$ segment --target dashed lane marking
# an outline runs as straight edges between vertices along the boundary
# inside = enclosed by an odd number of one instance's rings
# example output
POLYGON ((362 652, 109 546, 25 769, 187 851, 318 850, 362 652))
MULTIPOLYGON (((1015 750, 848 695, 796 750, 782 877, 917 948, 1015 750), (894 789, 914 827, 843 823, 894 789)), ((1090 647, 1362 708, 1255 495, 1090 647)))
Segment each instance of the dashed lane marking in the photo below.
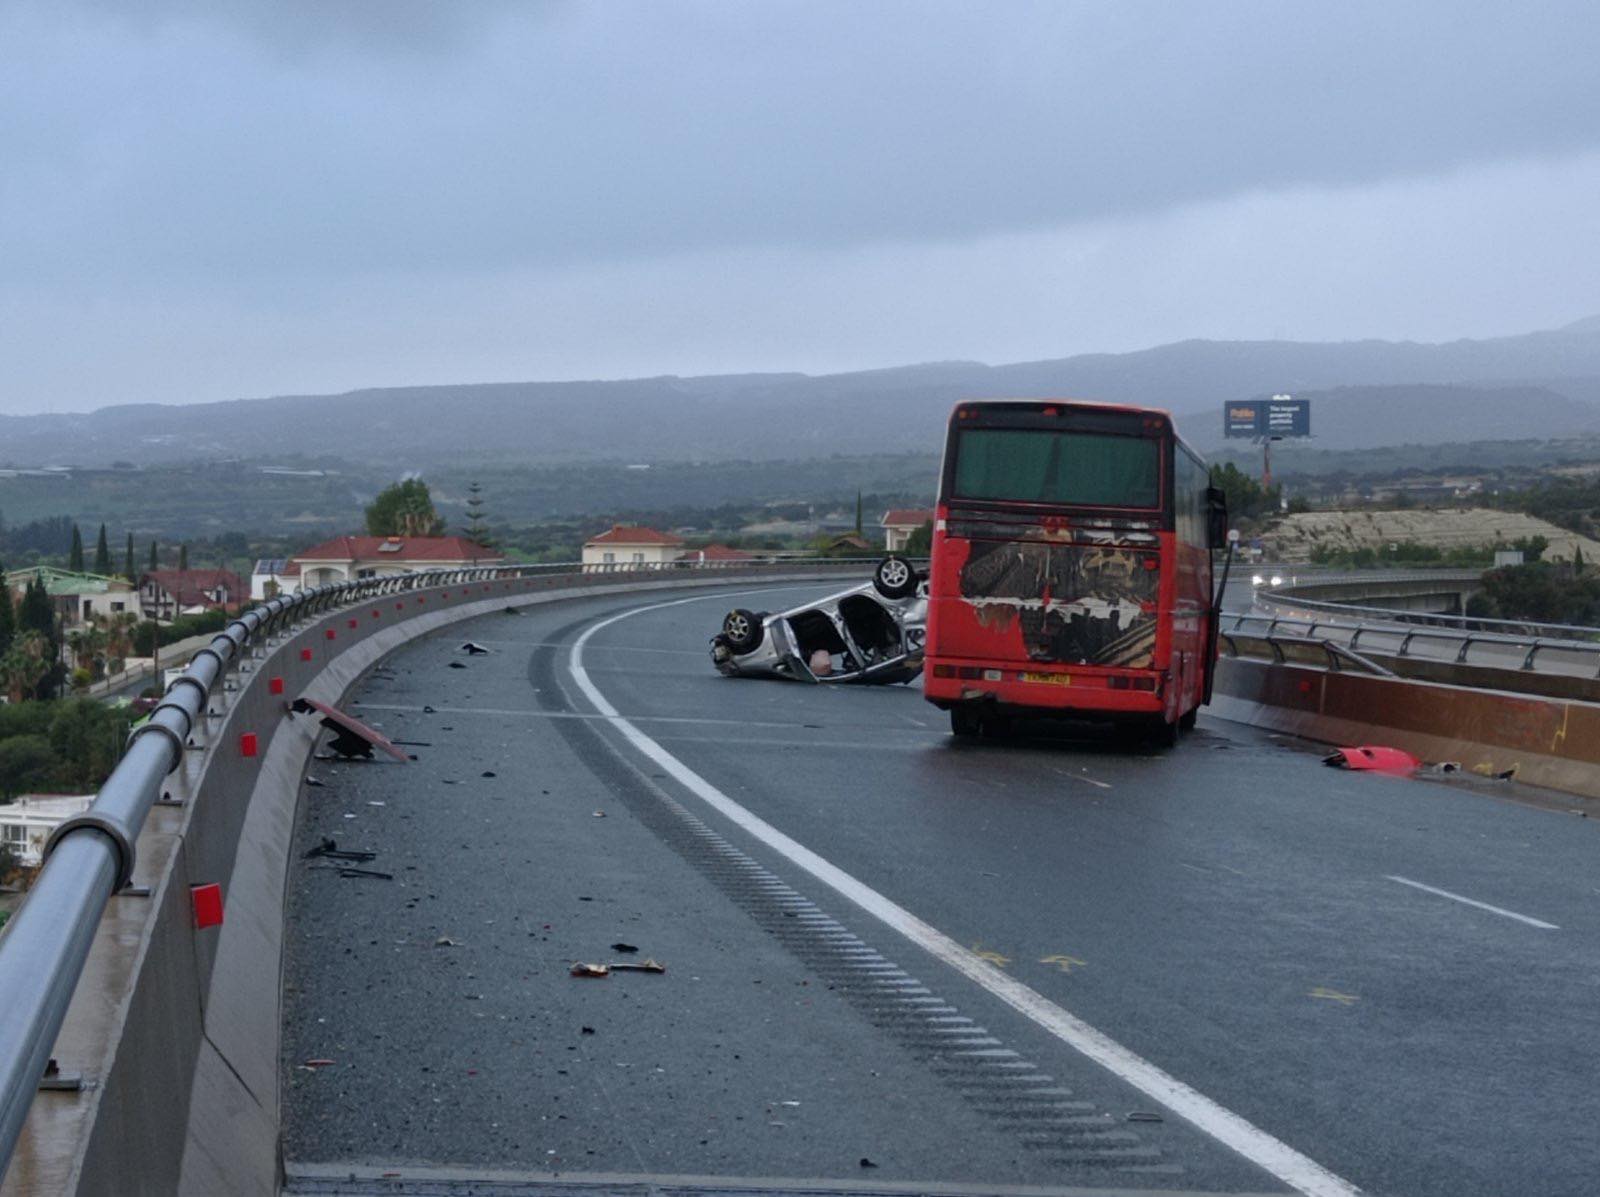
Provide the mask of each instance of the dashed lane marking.
MULTIPOLYGON (((1349 1197, 1360 1192, 1358 1187, 1171 1075, 1017 980, 982 961, 954 940, 754 814, 683 763, 618 712, 595 685, 584 667, 584 649, 598 632, 634 615, 704 600, 701 596, 634 607, 591 624, 574 642, 568 664, 570 676, 587 699, 631 745, 704 803, 808 874, 1035 1022, 1049 1033, 1307 1197, 1349 1197)), ((1002 1066, 1013 1062, 996 1060, 989 1063, 1002 1066)), ((1029 1071, 1035 1066, 1018 1060, 1029 1071)))
POLYGON ((1410 879, 1395 875, 1387 875, 1385 879, 1425 892, 1479 909, 1541 929, 1552 930, 1561 929, 1557 925, 1410 879))

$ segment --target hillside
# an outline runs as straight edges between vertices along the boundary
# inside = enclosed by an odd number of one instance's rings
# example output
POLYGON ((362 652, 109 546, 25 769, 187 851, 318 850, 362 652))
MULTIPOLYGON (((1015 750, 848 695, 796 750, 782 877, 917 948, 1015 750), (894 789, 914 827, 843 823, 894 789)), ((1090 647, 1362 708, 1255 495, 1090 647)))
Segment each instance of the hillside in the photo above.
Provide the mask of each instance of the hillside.
POLYGON ((1355 550, 1366 548, 1380 550, 1391 544, 1413 543, 1441 548, 1490 548, 1541 535, 1549 541, 1545 559, 1572 561, 1576 547, 1581 547, 1586 561, 1600 560, 1600 543, 1523 513, 1481 508, 1463 508, 1450 510, 1415 510, 1299 513, 1282 519, 1265 538, 1269 557, 1287 562, 1308 562, 1314 549, 1355 550))
POLYGON ((1596 428, 1587 405, 1600 397, 1600 318, 1557 330, 1448 344, 1371 341, 1337 343, 1188 341, 1125 354, 1097 354, 1001 366, 948 362, 824 376, 765 374, 395 388, 187 405, 129 405, 86 414, 0 417, 0 466, 145 464, 208 459, 333 456, 400 470, 474 461, 610 461, 797 460, 866 453, 936 451, 950 406, 963 398, 1066 395, 1167 406, 1198 440, 1214 440, 1222 401, 1284 391, 1321 397, 1313 427, 1330 438, 1368 436, 1368 443, 1503 436, 1513 407, 1520 437, 1554 436, 1596 428))

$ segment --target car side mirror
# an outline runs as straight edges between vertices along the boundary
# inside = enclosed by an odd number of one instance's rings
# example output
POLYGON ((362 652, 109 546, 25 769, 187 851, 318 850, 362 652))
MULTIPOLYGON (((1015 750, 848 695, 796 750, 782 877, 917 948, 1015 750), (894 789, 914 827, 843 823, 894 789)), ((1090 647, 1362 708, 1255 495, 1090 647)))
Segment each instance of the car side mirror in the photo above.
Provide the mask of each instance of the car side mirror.
POLYGON ((1208 522, 1208 544, 1213 549, 1220 549, 1226 547, 1229 534, 1227 508, 1225 492, 1219 487, 1207 487, 1205 494, 1208 522))

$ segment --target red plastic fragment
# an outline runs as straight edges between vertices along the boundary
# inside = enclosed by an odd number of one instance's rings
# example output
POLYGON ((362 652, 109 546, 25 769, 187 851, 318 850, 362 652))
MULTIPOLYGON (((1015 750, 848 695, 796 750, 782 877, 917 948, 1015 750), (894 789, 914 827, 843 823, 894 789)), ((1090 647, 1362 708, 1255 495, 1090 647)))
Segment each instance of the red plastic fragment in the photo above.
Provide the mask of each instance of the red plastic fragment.
POLYGON ((1324 758, 1324 764, 1359 771, 1372 771, 1397 775, 1409 775, 1421 768, 1422 761, 1401 749, 1385 746, 1363 745, 1352 747, 1341 747, 1334 753, 1324 758))
POLYGON ((202 929, 221 925, 224 921, 222 892, 219 884, 213 883, 191 885, 191 896, 196 929, 202 929))

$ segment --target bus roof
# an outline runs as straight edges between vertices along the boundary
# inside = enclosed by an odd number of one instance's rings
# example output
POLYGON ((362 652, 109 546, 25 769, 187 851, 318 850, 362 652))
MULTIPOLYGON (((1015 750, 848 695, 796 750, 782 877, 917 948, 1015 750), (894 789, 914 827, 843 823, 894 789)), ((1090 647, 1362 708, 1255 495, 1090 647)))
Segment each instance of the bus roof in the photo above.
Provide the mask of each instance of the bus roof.
POLYGON ((1152 406, 1065 397, 1053 398, 991 398, 959 401, 952 410, 950 420, 954 425, 956 414, 963 409, 993 407, 1018 407, 1041 408, 1056 406, 1068 406, 1143 415, 1158 415, 1165 418, 1171 428, 1175 440, 1188 452, 1198 460, 1204 460, 1177 431, 1176 423, 1169 410, 1152 406))

